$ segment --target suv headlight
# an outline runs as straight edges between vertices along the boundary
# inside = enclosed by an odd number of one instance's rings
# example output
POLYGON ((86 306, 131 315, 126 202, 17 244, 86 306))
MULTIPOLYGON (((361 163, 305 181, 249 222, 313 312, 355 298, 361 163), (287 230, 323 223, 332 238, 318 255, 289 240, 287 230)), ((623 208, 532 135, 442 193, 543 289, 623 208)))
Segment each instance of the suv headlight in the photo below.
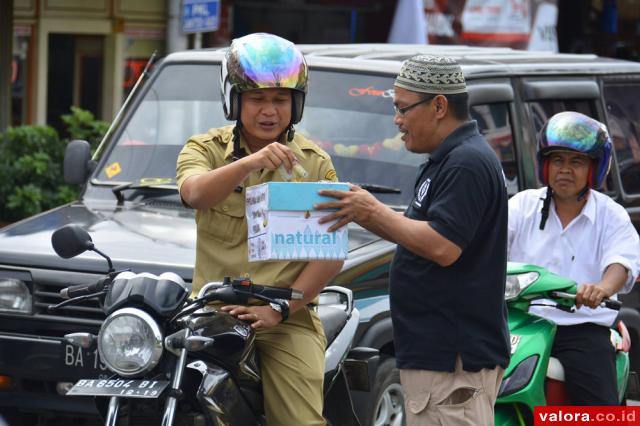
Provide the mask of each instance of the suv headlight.
POLYGON ((32 296, 26 284, 20 280, 12 278, 0 278, 0 311, 7 312, 30 314, 32 313, 32 296))
POLYGON ((536 272, 528 272, 526 273, 507 275, 506 281, 505 294, 505 299, 510 300, 518 296, 521 292, 538 279, 540 273, 536 272))
POLYGON ((101 327, 98 338, 98 348, 100 356, 109 369, 123 377, 131 377, 144 374, 154 368, 160 360, 163 350, 163 338, 159 327, 153 318, 142 310, 134 308, 123 308, 109 315, 101 327))

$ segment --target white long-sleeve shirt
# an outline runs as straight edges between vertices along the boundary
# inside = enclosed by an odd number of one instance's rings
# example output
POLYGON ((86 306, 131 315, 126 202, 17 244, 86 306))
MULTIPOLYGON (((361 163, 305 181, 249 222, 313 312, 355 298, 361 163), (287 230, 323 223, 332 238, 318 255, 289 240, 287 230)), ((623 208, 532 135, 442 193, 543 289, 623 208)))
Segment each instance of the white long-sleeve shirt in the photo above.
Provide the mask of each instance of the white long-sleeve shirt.
MULTIPOLYGON (((508 255, 508 261, 529 263, 543 267, 554 273, 571 279, 580 284, 594 284, 600 281, 607 267, 617 262, 628 270, 628 278, 620 293, 626 293, 630 291, 636 279, 640 265, 640 240, 626 210, 605 194, 591 190, 586 203, 581 212, 567 227, 563 229, 552 200, 548 219, 544 230, 539 229, 542 205, 547 191, 547 187, 520 192, 509 200, 508 255)), ((549 307, 531 306, 530 312, 550 320, 560 325, 571 325, 589 322, 606 326, 611 326, 618 312, 600 307, 594 309, 584 306, 572 313, 549 307)), ((542 300, 538 303, 554 303, 542 300)))

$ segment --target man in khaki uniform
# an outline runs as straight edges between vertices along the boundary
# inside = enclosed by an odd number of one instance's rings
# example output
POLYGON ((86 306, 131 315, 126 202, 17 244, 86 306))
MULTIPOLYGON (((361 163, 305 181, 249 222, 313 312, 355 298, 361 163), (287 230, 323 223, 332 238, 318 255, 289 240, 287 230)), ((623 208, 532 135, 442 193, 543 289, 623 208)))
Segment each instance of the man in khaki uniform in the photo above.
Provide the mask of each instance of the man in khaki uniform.
POLYGON ((196 261, 193 285, 196 292, 208 281, 220 281, 225 276, 249 276, 256 283, 295 288, 304 292, 303 300, 290 301, 288 317, 267 305, 225 306, 220 309, 251 323, 257 334, 256 342, 263 380, 265 413, 269 425, 323 425, 323 391, 325 336, 317 313, 307 307, 342 266, 342 261, 321 261, 299 262, 290 261, 249 263, 247 251, 247 222, 245 216, 245 187, 271 181, 281 181, 299 165, 308 171, 304 181, 338 180, 328 154, 300 135, 294 135, 293 125, 301 119, 307 85, 307 66, 301 53, 287 40, 268 34, 253 34, 233 41, 222 65, 222 85, 225 115, 229 120, 237 120, 236 125, 210 130, 205 134, 191 137, 179 155, 177 165, 177 178, 181 196, 186 204, 196 209, 197 236, 196 261))

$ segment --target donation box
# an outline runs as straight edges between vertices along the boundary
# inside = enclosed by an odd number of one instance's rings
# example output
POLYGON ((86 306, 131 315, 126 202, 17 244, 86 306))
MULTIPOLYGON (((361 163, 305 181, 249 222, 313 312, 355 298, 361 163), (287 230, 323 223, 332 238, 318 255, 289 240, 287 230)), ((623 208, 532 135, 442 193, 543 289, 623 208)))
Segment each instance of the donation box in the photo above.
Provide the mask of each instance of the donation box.
POLYGON ((344 183, 318 182, 270 182, 246 188, 246 214, 248 226, 248 253, 249 261, 290 260, 333 260, 346 259, 348 251, 348 233, 346 225, 335 232, 328 232, 331 223, 319 224, 317 219, 330 213, 330 211, 313 211, 313 205, 321 202, 334 201, 331 197, 319 196, 318 191, 322 189, 339 190, 349 190, 348 185, 344 183))

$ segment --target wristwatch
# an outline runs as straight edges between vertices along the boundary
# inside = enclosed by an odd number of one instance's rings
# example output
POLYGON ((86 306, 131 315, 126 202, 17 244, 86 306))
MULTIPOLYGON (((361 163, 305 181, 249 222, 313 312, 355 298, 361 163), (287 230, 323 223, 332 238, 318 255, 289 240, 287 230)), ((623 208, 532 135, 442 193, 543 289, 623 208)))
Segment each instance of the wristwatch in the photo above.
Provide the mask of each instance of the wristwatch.
POLYGON ((270 302, 269 305, 271 308, 281 314, 282 318, 282 322, 283 322, 288 319, 289 313, 289 303, 287 300, 283 299, 274 299, 278 302, 270 302))

